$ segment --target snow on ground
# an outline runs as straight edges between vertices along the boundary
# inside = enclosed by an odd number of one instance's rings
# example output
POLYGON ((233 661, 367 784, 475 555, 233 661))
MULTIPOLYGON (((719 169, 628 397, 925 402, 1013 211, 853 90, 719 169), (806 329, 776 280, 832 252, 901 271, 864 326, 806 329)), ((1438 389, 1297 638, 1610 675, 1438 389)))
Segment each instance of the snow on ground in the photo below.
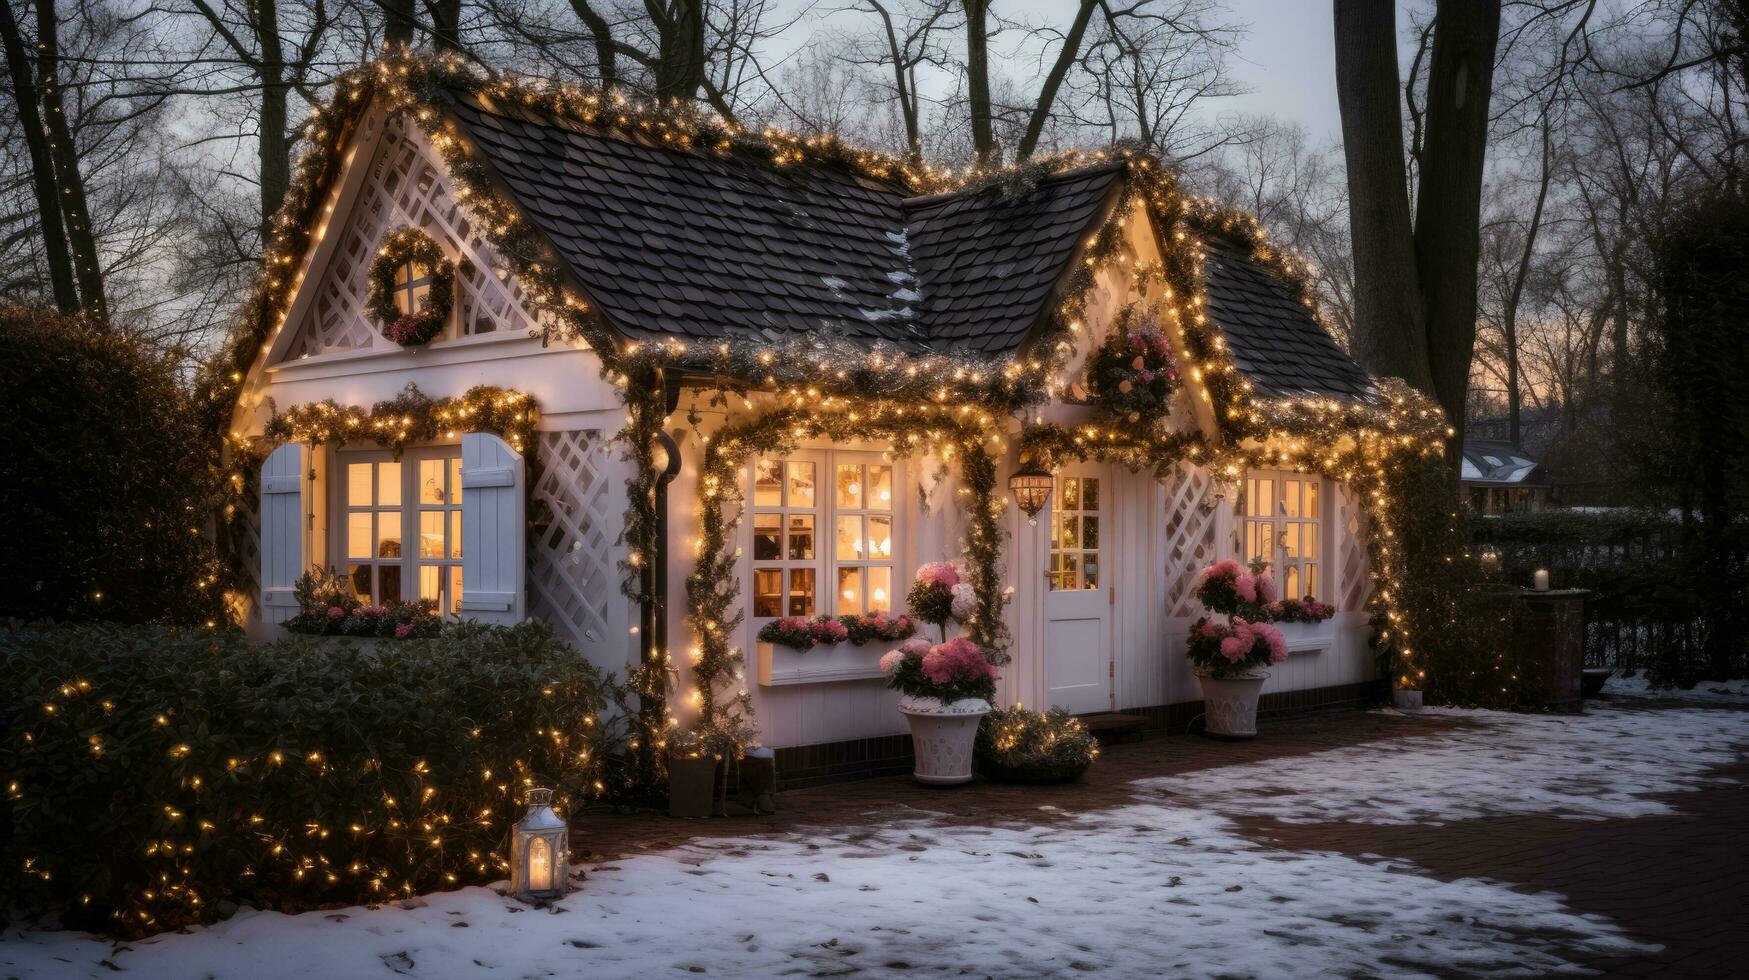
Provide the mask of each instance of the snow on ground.
POLYGON ((588 869, 589 879, 555 911, 526 909, 479 887, 425 897, 429 905, 286 915, 246 910, 224 924, 117 946, 76 933, 9 930, 0 944, 0 976, 106 978, 117 968, 143 978, 422 977, 656 976, 700 972, 718 976, 1072 976, 1095 970, 1122 976, 1536 975, 1571 971, 1583 956, 1643 949, 1602 916, 1574 914, 1557 893, 1525 894, 1484 879, 1441 882, 1409 862, 1267 847, 1241 836, 1228 814, 1262 814, 1288 820, 1454 820, 1500 813, 1544 812, 1591 818, 1630 817, 1669 809, 1641 796, 1692 789, 1749 745, 1749 712, 1677 707, 1631 713, 1595 703, 1587 716, 1568 717, 1462 713, 1475 727, 1140 782, 1134 804, 1080 815, 1042 806, 1029 826, 964 826, 902 805, 868 815, 861 825, 693 843, 588 869))
POLYGON ((1682 700, 1712 703, 1723 702, 1749 703, 1749 679, 1722 681, 1702 681, 1691 689, 1669 688, 1652 688, 1644 675, 1611 677, 1606 683, 1604 690, 1605 694, 1666 700, 1682 700))
POLYGON ((1606 921, 1567 913, 1557 895, 1522 895, 1500 885, 1471 880, 1441 884, 1406 865, 1265 848, 1236 835, 1225 818, 1189 809, 1143 804, 1077 817, 1044 813, 1036 828, 944 827, 924 816, 898 820, 873 829, 699 843, 600 867, 558 913, 524 910, 480 887, 427 897, 427 908, 282 915, 252 911, 190 935, 165 935, 121 951, 63 934, 15 936, 0 947, 2 971, 23 976, 110 976, 96 961, 106 957, 135 977, 372 977, 395 971, 417 977, 644 976, 700 971, 727 976, 832 975, 859 967, 863 975, 1072 975, 1091 970, 1134 976, 1313 976, 1422 973, 1418 965, 1536 976, 1560 969, 1574 948, 1600 953, 1637 948, 1606 921))
POLYGON ((1389 742, 1353 746, 1285 759, 1273 766, 1230 766, 1141 781, 1138 785, 1165 798, 1230 814, 1270 817, 1290 823, 1347 822, 1383 824, 1437 824, 1501 814, 1547 814, 1579 819, 1632 818, 1670 813, 1671 805, 1647 796, 1691 791, 1711 779, 1710 770, 1735 762, 1749 747, 1749 712, 1698 708, 1626 711, 1604 699, 1589 701, 1584 715, 1527 715, 1456 709, 1426 709, 1426 714, 1460 717, 1478 727, 1389 742))

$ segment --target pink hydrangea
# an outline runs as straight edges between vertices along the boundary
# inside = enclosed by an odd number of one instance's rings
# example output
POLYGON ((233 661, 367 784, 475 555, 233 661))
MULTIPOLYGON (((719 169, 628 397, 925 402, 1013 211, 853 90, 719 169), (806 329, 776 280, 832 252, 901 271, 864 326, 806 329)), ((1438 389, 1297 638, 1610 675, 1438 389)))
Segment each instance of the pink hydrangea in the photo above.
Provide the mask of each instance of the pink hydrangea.
POLYGON ((842 642, 848 639, 848 629, 843 623, 835 619, 824 619, 816 622, 813 626, 814 633, 817 641, 823 643, 835 643, 842 642))
POLYGON ((410 623, 396 624, 394 632, 395 637, 399 639, 404 639, 408 637, 413 633, 414 625, 410 623))
POLYGON ((337 620, 342 618, 346 615, 344 609, 338 606, 330 606, 327 610, 327 615, 330 620, 337 620))
POLYGON ((957 682, 969 682, 997 676, 996 668, 989 663, 981 648, 965 637, 956 637, 930 648, 923 658, 922 669, 925 676, 934 683, 944 685, 957 682))
POLYGON ((951 562, 943 561, 925 563, 918 570, 916 574, 916 580, 938 584, 951 588, 959 583, 960 576, 957 570, 951 562))
POLYGON ((883 674, 889 677, 896 673, 905 658, 905 654, 899 650, 892 650, 880 657, 879 666, 883 674))
POLYGON ((930 642, 923 637, 917 636, 906 641, 897 649, 903 654, 920 657, 926 655, 931 648, 930 642))
POLYGON ((1274 665, 1283 662, 1288 658, 1288 648, 1286 640, 1282 633, 1272 625, 1266 624, 1253 624, 1251 628, 1256 639, 1261 639, 1269 648, 1269 662, 1274 665))
POLYGON ((1239 571, 1234 579, 1234 590, 1241 601, 1249 603, 1256 602, 1258 597, 1258 579, 1248 571, 1239 571))
POLYGON ((1236 559, 1227 558, 1219 561, 1205 568, 1199 575, 1196 586, 1215 579, 1236 576, 1245 570, 1236 559))
POLYGON ((1274 603, 1278 598, 1278 592, 1273 578, 1265 574, 1255 575, 1255 585, 1257 600, 1264 603, 1274 603))

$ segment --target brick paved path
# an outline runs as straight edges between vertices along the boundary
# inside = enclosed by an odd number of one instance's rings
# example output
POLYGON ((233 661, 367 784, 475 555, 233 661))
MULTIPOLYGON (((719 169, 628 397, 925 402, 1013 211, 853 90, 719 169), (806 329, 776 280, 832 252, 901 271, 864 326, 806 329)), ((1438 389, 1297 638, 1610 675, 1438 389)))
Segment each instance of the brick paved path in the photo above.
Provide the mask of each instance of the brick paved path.
MULTIPOLYGON (((1529 891, 1558 891, 1574 912, 1607 915, 1638 939, 1664 946, 1660 953, 1590 963, 1605 976, 1708 977, 1749 976, 1749 759, 1718 772, 1729 782, 1668 797, 1675 814, 1624 820, 1575 820, 1546 816, 1498 816, 1431 827, 1339 823, 1287 824, 1264 818, 1239 818, 1239 830, 1259 842, 1294 850, 1321 850, 1409 859, 1438 879, 1486 877, 1529 891)), ((783 792, 775 816, 686 821, 640 816, 586 816, 575 821, 575 855, 599 861, 651 849, 661 850, 691 839, 862 825, 928 812, 952 823, 1034 826, 1053 817, 1133 803, 1133 780, 1266 760, 1291 766, 1293 757, 1329 749, 1447 732, 1472 725, 1461 718, 1346 712, 1266 722, 1259 740, 1227 744, 1193 737, 1169 737, 1107 748, 1084 784, 1052 787, 1011 786, 980 781, 971 787, 930 790, 902 776, 783 792)), ((1674 702, 1617 702, 1648 712, 1675 706, 1674 702)), ((1749 707, 1681 702, 1681 706, 1723 711, 1749 711, 1749 707)))

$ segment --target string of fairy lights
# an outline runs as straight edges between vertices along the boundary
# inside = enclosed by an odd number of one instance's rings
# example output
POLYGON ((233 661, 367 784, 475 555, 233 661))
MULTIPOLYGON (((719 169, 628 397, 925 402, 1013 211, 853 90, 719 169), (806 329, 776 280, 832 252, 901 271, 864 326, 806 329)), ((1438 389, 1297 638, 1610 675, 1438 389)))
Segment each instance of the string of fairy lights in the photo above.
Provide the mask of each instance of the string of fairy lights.
MULTIPOLYGON (((331 188, 364 107, 374 105, 417 122, 457 183, 457 195, 541 314, 548 339, 587 342, 625 401, 627 420, 620 434, 634 465, 625 520, 624 592, 643 600, 642 567, 657 551, 655 501, 659 473, 654 447, 674 387, 715 388, 750 411, 754 391, 776 395, 780 408, 732 427, 737 445, 780 446, 804 433, 932 438, 908 428, 871 421, 874 413, 971 411, 990 423, 962 421, 978 438, 933 438, 933 450, 959 452, 970 518, 967 545, 979 581, 986 645, 1001 650, 1000 523, 1008 502, 996 491, 995 454, 1006 450, 997 420, 1069 393, 1090 300, 1104 275, 1154 308, 1215 428, 1214 436, 1052 430, 1033 418, 1020 441, 1054 452, 1083 451, 1161 473, 1185 460, 1233 477, 1248 465, 1319 472, 1351 485, 1368 517, 1374 605, 1402 664, 1399 683, 1414 684, 1426 676, 1409 643, 1419 629, 1396 604, 1403 567, 1395 532, 1405 472, 1443 451, 1445 420, 1436 405, 1404 386, 1384 382, 1374 403, 1257 397, 1208 317, 1203 275, 1208 237, 1233 241, 1296 288, 1315 316, 1312 269, 1270 241, 1255 219, 1183 193, 1172 170, 1132 147, 1057 156, 1002 170, 949 171, 911 165, 831 138, 747 130, 682 105, 642 103, 569 85, 484 76, 455 56, 422 57, 399 51, 339 78, 332 101, 313 110, 303 134, 309 144, 267 247, 267 260, 239 329, 201 382, 209 404, 228 416, 248 395, 242 388, 281 330, 300 281, 302 260, 332 214, 331 188), (1043 176, 1103 162, 1120 163, 1124 190, 1104 224, 1083 243, 1080 264, 1059 290, 1054 309, 1025 350, 991 360, 820 336, 687 343, 674 338, 628 338, 616 331, 565 277, 561 263, 440 106, 458 92, 495 111, 525 111, 696 152, 762 160, 775 167, 834 167, 921 193, 990 188, 992 193, 1023 194, 1043 176), (1153 259, 1130 240, 1140 214, 1153 232, 1153 259)), ((688 585, 688 620, 695 630, 689 700, 706 735, 743 731, 747 711, 740 650, 732 643, 733 520, 719 514, 732 499, 724 467, 747 456, 711 445, 705 466, 723 497, 701 502, 701 556, 688 585)), ((659 746, 678 723, 666 706, 666 679, 673 669, 668 651, 652 649, 630 680, 646 709, 640 715, 644 745, 659 746)), ((233 428, 226 447, 234 457, 247 440, 233 428)))

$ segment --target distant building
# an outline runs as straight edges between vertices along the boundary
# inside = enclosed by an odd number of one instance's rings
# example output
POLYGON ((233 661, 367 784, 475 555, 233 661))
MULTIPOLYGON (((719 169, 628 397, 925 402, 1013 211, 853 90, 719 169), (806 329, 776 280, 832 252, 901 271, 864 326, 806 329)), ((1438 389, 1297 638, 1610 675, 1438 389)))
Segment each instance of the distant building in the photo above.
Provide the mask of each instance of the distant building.
POLYGON ((1549 482, 1541 464, 1527 455, 1519 446, 1504 440, 1478 439, 1467 435, 1462 454, 1461 483, 1467 502, 1475 513, 1486 515, 1542 511, 1548 504, 1549 482))

